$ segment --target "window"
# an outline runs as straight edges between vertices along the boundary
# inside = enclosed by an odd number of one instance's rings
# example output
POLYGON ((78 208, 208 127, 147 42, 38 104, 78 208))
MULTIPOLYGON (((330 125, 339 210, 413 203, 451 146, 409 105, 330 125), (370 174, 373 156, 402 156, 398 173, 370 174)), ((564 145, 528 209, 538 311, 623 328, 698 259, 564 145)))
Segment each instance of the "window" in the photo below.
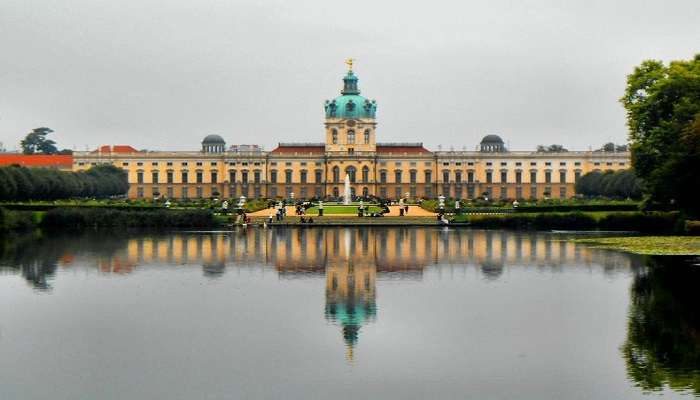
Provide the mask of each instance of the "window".
POLYGON ((181 162, 181 166, 188 166, 188 162, 181 162))
MULTIPOLYGON (((174 183, 173 171, 168 171, 166 174, 167 183, 170 184, 174 183)), ((170 196, 168 197, 173 197, 171 196, 170 196)))
POLYGON ((530 162, 530 166, 535 166, 538 164, 535 162, 530 162))
POLYGON ((169 198, 173 198, 174 196, 174 190, 172 186, 170 186, 166 188, 166 196, 169 198))
POLYGON ((550 171, 546 171, 545 174, 545 183, 551 183, 551 173, 550 171))
POLYGON ((270 173, 270 183, 277 183, 277 171, 275 170, 271 170, 270 173))
POLYGON ((337 144, 338 142, 338 133, 336 129, 333 129, 332 132, 332 144, 337 144))
MULTIPOLYGON (((469 171, 467 174, 467 179, 469 183, 473 183, 474 181, 474 173, 473 171, 469 171)), ((473 194, 472 196, 469 197, 473 197, 473 194)))
POLYGON ((551 162, 545 162, 545 166, 551 166, 551 162))
MULTIPOLYGON (((122 166, 128 166, 129 164, 128 162, 124 162, 123 161, 122 166)), ((82 162, 80 162, 79 165, 84 165, 84 163, 82 162)))
MULTIPOLYGON (((516 171, 516 175, 515 176, 517 185, 518 184, 522 183, 522 172, 520 171, 516 171)), ((522 198, 522 196, 519 197, 515 196, 518 198, 522 198)))
POLYGON ((416 170, 410 170, 409 175, 410 182, 411 184, 415 184, 417 180, 416 178, 417 172, 416 170))
POLYGON ((292 175, 293 171, 291 170, 285 170, 285 182, 289 184, 290 183, 292 183, 292 175))
POLYGON ((241 176, 242 180, 241 178, 243 184, 247 184, 248 182, 248 171, 242 171, 241 176))
MULTIPOLYGON (((387 174, 385 170, 381 170, 383 171, 380 171, 380 183, 387 183, 387 174)), ((382 196, 385 197, 386 197, 386 195, 382 196)))
POLYGON ((506 183, 507 181, 507 172, 505 171, 501 171, 500 178, 500 182, 502 183, 506 183))
MULTIPOLYGON (((398 170, 396 170, 395 173, 395 183, 401 183, 402 173, 402 171, 398 170)), ((400 196, 401 195, 397 196, 400 197, 400 196)))
POLYGON ((449 171, 443 171, 443 174, 442 179, 444 183, 448 183, 449 181, 450 176, 449 171))
POLYGON ((201 162, 196 162, 196 166, 201 166, 204 164, 201 162))
POLYGON ((425 171, 425 183, 431 183, 432 177, 432 171, 425 171))
POLYGON ((492 183, 492 172, 486 172, 486 183, 492 183))
POLYGON ((142 198, 144 197, 144 188, 142 187, 138 187, 137 190, 137 197, 142 198))
POLYGON ((579 180, 581 176, 581 172, 579 171, 575 171, 575 182, 579 182, 577 181, 579 180))
POLYGON ((355 142, 355 131, 353 130, 349 130, 347 133, 347 143, 350 144, 354 144, 355 142))
POLYGON ((152 166, 158 166, 158 162, 152 162, 152 164, 151 162, 152 166))
POLYGON ((500 165, 503 166, 507 166, 507 162, 501 162, 500 165))
MULTIPOLYGON (((143 166, 143 162, 137 162, 137 166, 143 166)), ((93 164, 94 166, 94 163, 93 164)))
POLYGON ((348 148, 347 150, 349 155, 353 155, 354 153, 354 148, 348 148))
POLYGON ((335 166, 334 168, 333 166, 332 172, 333 182, 339 182, 340 180, 340 174, 339 167, 335 166))
MULTIPOLYGON (((307 171, 305 170, 301 170, 300 173, 300 183, 305 184, 307 183, 307 171)), ((307 196, 302 196, 302 198, 305 198, 307 196)))
POLYGON ((209 165, 213 166, 217 166, 217 162, 213 161, 209 163, 211 164, 209 165))
POLYGON ((215 184, 218 183, 218 175, 217 171, 211 171, 211 183, 215 184))
MULTIPOLYGON (((257 184, 261 183, 261 173, 259 170, 255 170, 257 171, 254 171, 254 183, 257 184)), ((259 197, 258 195, 257 197, 259 197)))
POLYGON ((365 130, 364 133, 364 142, 365 144, 369 144, 370 142, 370 132, 369 130, 365 130))
POLYGON ((198 198, 202 198, 203 196, 203 188, 201 186, 197 186, 199 187, 196 187, 196 197, 198 198))
POLYGON ((189 197, 190 197, 189 190, 190 189, 186 186, 182 188, 182 198, 185 199, 189 197))
POLYGON ((560 186, 560 191, 559 196, 561 199, 565 199, 567 196, 567 190, 566 186, 560 186))
POLYGON ((518 186, 515 190, 515 195, 516 199, 521 199, 523 198, 522 191, 522 187, 518 186))
POLYGON ((152 174, 152 183, 158 183, 159 177, 159 173, 157 171, 153 171, 152 174))
POLYGON ((186 171, 182 171, 181 176, 181 183, 188 183, 188 172, 186 171))
POLYGON ((351 183, 355 183, 356 181, 356 169, 353 167, 349 167, 346 169, 346 173, 351 183))
POLYGON ((566 166, 566 162, 560 162, 559 165, 562 166, 566 166))
POLYGON ((322 175, 323 171, 321 170, 316 170, 315 173, 315 183, 321 183, 322 181, 322 175))
POLYGON ((515 165, 518 166, 522 166, 522 162, 516 162, 515 165))
POLYGON ((141 184, 144 181, 143 172, 137 172, 137 183, 141 184))
POLYGON ((369 182, 369 169, 366 165, 362 170, 362 181, 366 183, 367 182, 369 182))
POLYGON ((395 190, 395 198, 398 199, 402 198, 402 191, 401 187, 396 187, 395 190))
POLYGON ((492 162, 486 162, 486 166, 492 166, 492 162))
POLYGON ((578 161, 573 164, 576 166, 580 166, 581 164, 581 162, 578 162, 578 161))
POLYGON ((203 183, 203 172, 201 171, 197 171, 196 174, 196 182, 199 183, 203 183))
POLYGON ((171 162, 167 162, 166 164, 167 166, 171 166, 174 164, 171 162))
POLYGON ((270 190, 270 197, 272 198, 276 198, 277 196, 277 187, 271 187, 270 190))
POLYGON ((229 173, 229 183, 233 184, 234 183, 236 182, 236 171, 234 170, 230 170, 229 173))
POLYGON ((531 171, 530 174, 530 183, 536 183, 537 181, 537 172, 535 171, 531 171))
POLYGON ((500 198, 502 199, 506 199, 507 197, 507 188, 506 186, 502 186, 500 189, 500 198))
POLYGON ((560 183, 566 183, 566 172, 564 171, 560 171, 559 178, 560 183))

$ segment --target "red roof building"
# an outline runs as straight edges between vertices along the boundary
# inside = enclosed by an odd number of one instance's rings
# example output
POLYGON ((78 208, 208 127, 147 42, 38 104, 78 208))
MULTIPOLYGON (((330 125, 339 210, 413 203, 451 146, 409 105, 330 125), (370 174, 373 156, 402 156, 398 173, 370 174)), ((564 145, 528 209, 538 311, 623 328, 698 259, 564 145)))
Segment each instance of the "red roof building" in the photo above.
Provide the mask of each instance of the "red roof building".
POLYGON ((53 168, 63 170, 71 170, 73 162, 73 155, 56 155, 35 154, 29 155, 17 153, 0 153, 0 166, 18 165, 26 167, 47 168, 53 168))

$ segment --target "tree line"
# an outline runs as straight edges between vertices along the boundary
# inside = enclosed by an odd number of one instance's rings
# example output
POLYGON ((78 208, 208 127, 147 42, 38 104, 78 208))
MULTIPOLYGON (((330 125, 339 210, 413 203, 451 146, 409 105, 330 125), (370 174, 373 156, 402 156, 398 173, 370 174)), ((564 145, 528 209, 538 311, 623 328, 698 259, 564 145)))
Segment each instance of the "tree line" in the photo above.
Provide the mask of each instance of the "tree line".
POLYGON ((633 170, 618 170, 620 171, 596 172, 590 172, 580 177, 576 184, 576 193, 589 197, 600 197, 641 199, 643 186, 641 179, 638 178, 633 170))
POLYGON ((0 168, 0 201, 50 200, 74 198, 103 198, 127 194, 129 187, 126 171, 112 165, 102 165, 93 167, 86 171, 74 172, 66 172, 52 169, 38 168, 28 168, 15 165, 0 168))

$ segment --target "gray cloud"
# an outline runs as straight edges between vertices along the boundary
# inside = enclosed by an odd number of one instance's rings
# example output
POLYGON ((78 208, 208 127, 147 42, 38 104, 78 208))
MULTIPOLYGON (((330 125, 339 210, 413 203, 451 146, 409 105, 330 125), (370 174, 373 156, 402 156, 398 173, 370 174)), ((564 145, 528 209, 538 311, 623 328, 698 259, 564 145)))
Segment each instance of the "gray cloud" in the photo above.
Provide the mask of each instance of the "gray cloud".
POLYGON ((127 144, 150 149, 197 149, 202 136, 219 132, 230 143, 259 143, 270 149, 277 141, 322 141, 322 101, 338 95, 346 57, 355 56, 362 94, 378 100, 379 141, 422 141, 430 147, 473 148, 484 133, 499 132, 514 149, 532 149, 537 144, 561 143, 578 150, 610 141, 622 142, 627 138, 623 110, 617 101, 623 91, 625 76, 644 59, 687 59, 700 50, 700 4, 697 0, 651 1, 434 1, 430 2, 232 1, 51 1, 3 0, 0 4, 0 140, 9 148, 15 147, 23 135, 36 126, 50 126, 60 146, 81 149, 102 144, 127 144))

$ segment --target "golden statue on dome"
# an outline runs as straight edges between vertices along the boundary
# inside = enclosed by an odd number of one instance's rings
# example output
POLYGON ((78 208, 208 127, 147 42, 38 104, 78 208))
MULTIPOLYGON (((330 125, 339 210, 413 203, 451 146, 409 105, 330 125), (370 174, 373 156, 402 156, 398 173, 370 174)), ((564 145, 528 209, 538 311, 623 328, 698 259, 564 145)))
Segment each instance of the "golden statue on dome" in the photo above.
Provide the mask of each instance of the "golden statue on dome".
POLYGON ((354 64, 355 59, 351 58, 347 58, 345 62, 348 67, 349 72, 352 72, 353 62, 354 64))

